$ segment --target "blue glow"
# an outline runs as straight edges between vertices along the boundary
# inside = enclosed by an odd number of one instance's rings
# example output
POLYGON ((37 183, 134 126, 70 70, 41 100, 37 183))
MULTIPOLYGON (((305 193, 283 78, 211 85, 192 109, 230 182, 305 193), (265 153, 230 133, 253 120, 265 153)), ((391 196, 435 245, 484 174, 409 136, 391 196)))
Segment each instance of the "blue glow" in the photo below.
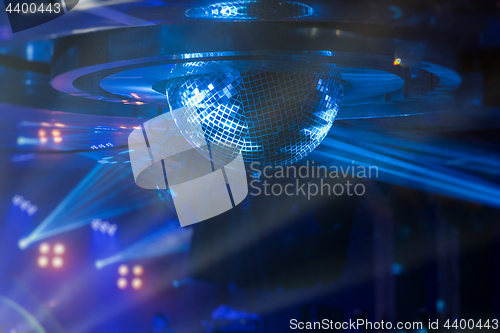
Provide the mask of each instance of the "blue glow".
POLYGON ((115 146, 111 143, 109 142, 105 144, 92 145, 90 148, 95 150, 98 149, 109 148, 115 146))
POLYGON ((172 285, 174 288, 178 288, 184 285, 186 285, 194 281, 193 280, 192 278, 185 278, 181 280, 174 280, 172 281, 172 285))
POLYGON ((445 302, 441 299, 440 299, 436 301, 436 309, 437 313, 442 313, 445 307, 445 302))
POLYGON ((41 142, 39 138, 33 138, 25 137, 19 136, 21 137, 18 137, 16 142, 18 146, 25 145, 37 145, 41 144, 41 142))
POLYGON ((33 159, 35 158, 35 154, 31 154, 31 153, 29 154, 21 154, 12 156, 12 162, 16 163, 21 162, 22 162, 33 159))
POLYGON ((12 198, 12 202, 14 206, 18 206, 22 211, 26 211, 26 213, 30 216, 34 215, 38 210, 38 206, 34 205, 28 200, 19 195, 17 195, 12 198))
POLYGON ((313 8, 304 4, 297 2, 284 1, 272 3, 272 2, 265 3, 258 1, 234 1, 232 2, 223 2, 190 9, 186 12, 186 16, 193 18, 215 19, 228 20, 241 20, 272 19, 289 19, 306 17, 314 14, 313 8))
POLYGON ((152 234, 142 239, 136 243, 114 255, 105 259, 95 261, 96 268, 100 269, 108 265, 122 262, 134 259, 142 259, 166 255, 186 251, 190 249, 192 233, 192 228, 169 227, 156 231, 152 234))
POLYGON ((97 218, 98 219, 93 219, 90 225, 93 230, 95 231, 99 231, 104 234, 109 234, 107 235, 113 236, 116 232, 118 228, 119 227, 115 224, 111 224, 107 221, 102 221, 101 219, 97 218))
POLYGON ((403 271, 403 267, 402 265, 398 263, 394 263, 392 266, 392 274, 395 275, 400 275, 403 271))

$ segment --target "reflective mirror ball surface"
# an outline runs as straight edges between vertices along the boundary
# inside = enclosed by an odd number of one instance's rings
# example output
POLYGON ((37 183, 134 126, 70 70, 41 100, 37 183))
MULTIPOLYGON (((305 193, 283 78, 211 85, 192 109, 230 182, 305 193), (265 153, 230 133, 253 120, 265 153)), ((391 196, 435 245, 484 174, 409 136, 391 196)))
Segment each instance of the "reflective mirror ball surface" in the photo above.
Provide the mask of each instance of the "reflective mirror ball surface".
POLYGON ((178 65, 174 71, 185 71, 185 75, 167 81, 166 90, 167 99, 177 124, 183 134, 194 147, 210 147, 212 143, 217 143, 217 151, 211 151, 213 161, 227 161, 233 154, 235 145, 242 153, 247 165, 257 162, 257 166, 267 166, 290 165, 306 156, 320 144, 333 124, 344 89, 344 82, 334 64, 313 64, 302 61, 256 61, 229 61, 191 62, 178 65), (227 150, 223 149, 224 145, 229 146, 227 150))

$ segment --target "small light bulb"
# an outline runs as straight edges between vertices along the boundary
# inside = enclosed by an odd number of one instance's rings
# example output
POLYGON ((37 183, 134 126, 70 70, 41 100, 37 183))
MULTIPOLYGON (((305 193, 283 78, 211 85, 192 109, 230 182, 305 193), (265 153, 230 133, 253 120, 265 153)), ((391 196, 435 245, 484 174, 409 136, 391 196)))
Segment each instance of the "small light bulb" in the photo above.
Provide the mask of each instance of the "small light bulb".
POLYGON ((47 243, 42 243, 39 247, 39 252, 42 254, 48 254, 50 251, 50 245, 47 243))
POLYGON ((136 289, 137 290, 142 288, 143 284, 143 283, 142 279, 138 278, 134 278, 132 281, 132 285, 133 289, 136 289))
POLYGON ((119 275, 124 276, 128 275, 129 271, 129 270, 128 266, 123 264, 119 266, 118 271, 119 275))
POLYGON ((42 268, 44 268, 48 266, 49 262, 48 258, 44 256, 40 256, 38 259, 38 266, 42 268))
POLYGON ((137 265, 133 267, 133 274, 136 276, 142 276, 142 275, 144 271, 142 266, 141 265, 137 265))
POLYGON ((65 247, 64 245, 59 243, 60 244, 56 244, 53 249, 54 253, 54 254, 59 255, 61 255, 65 253, 65 247))
POLYGON ((124 289, 126 288, 128 283, 126 278, 125 278, 122 277, 117 280, 117 285, 119 289, 124 289))
POLYGON ((54 257, 52 260, 52 266, 55 268, 61 268, 63 265, 63 259, 59 257, 54 257))

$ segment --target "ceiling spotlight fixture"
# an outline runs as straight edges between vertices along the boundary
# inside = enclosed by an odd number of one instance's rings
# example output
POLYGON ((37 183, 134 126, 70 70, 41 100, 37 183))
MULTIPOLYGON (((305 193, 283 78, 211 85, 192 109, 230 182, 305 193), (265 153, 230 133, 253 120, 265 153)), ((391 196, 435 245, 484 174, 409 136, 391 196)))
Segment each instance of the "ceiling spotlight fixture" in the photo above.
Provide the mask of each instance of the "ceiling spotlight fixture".
POLYGON ((49 266, 50 263, 53 268, 58 269, 64 267, 64 261, 62 257, 66 251, 65 247, 62 243, 58 243, 52 246, 48 242, 44 242, 39 245, 38 250, 40 254, 37 260, 37 263, 40 268, 45 268, 49 266))
POLYGON ((141 289, 143 285, 143 283, 142 279, 138 278, 134 278, 132 281, 132 288, 136 290, 141 289))
POLYGON ((39 267, 42 268, 43 268, 47 267, 49 263, 49 259, 45 256, 41 256, 39 257, 37 262, 39 267))
POLYGON ((55 245, 53 249, 55 255, 60 255, 64 254, 65 250, 65 248, 63 244, 59 243, 55 245))
POLYGON ((133 268, 133 274, 136 276, 142 276, 142 275, 144 271, 142 266, 140 265, 135 265, 133 268))
POLYGON ((48 243, 44 242, 45 243, 40 244, 39 248, 39 252, 42 254, 48 254, 50 251, 50 245, 48 243))
POLYGON ((120 265, 118 269, 118 272, 120 276, 127 276, 129 272, 129 268, 128 266, 123 264, 124 265, 120 265))
POLYGON ((127 279, 122 277, 117 280, 117 287, 120 289, 125 289, 127 287, 128 283, 127 279))
POLYGON ((52 260, 52 266, 57 269, 62 267, 64 263, 62 258, 58 257, 54 257, 52 260))

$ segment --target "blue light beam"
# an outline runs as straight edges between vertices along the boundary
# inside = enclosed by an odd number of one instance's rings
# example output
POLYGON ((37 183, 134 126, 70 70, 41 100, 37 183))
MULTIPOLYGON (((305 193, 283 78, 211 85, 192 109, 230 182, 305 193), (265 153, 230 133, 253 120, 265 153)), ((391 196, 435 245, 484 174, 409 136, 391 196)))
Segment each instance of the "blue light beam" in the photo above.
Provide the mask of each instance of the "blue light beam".
POLYGON ((98 270, 108 265, 109 265, 135 259, 142 259, 160 256, 187 251, 190 249, 192 233, 194 231, 190 228, 179 228, 168 227, 163 229, 158 230, 152 234, 142 239, 136 243, 114 255, 110 257, 96 261, 95 265, 98 270))
POLYGON ((498 169, 500 162, 495 156, 485 157, 491 155, 484 151, 472 150, 460 143, 447 141, 434 138, 430 140, 422 135, 414 138, 397 137, 353 128, 345 128, 341 126, 336 126, 330 132, 322 144, 313 154, 346 163, 368 167, 376 165, 381 174, 379 180, 399 185, 411 187, 469 201, 476 202, 495 207, 500 207, 500 185, 484 177, 484 170, 498 169), (468 169, 459 164, 448 163, 458 158, 465 163, 473 162, 475 166, 468 169), (469 170, 477 171, 476 173, 466 172, 469 170), (416 142, 418 139, 425 142, 416 142))
POLYGON ((126 182, 126 178, 133 179, 129 165, 117 164, 109 166, 98 163, 80 182, 58 205, 40 224, 37 228, 26 237, 19 240, 18 245, 20 249, 25 249, 31 244, 52 236, 73 230, 91 223, 96 216, 102 219, 109 219, 139 208, 151 203, 152 195, 146 191, 142 191, 130 181, 126 182))

